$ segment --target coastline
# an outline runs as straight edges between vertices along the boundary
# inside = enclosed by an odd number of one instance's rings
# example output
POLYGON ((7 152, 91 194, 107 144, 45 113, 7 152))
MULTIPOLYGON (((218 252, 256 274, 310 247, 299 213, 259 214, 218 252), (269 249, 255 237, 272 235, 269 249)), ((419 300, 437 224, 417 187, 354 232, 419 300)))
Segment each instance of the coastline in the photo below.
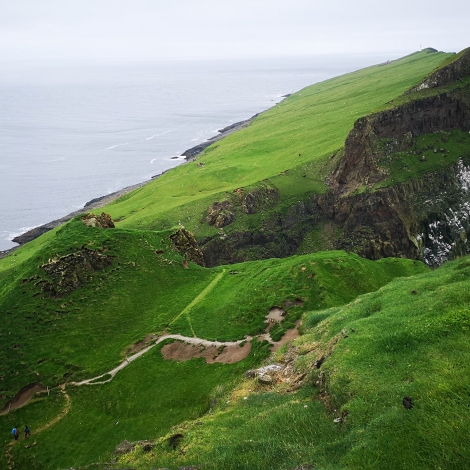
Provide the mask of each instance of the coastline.
MULTIPOLYGON (((89 211, 103 207, 120 197, 151 182, 172 169, 171 168, 153 176, 148 180, 143 182, 128 186, 112 193, 102 196, 94 198, 86 203, 83 207, 64 216, 42 225, 36 227, 12 239, 13 242, 18 243, 18 246, 0 252, 0 259, 7 256, 26 243, 35 239, 53 229, 67 222, 78 215, 89 211)), ((235 123, 218 130, 218 134, 208 139, 204 142, 184 151, 181 155, 185 160, 180 164, 184 164, 192 161, 209 146, 218 141, 237 131, 248 127, 255 118, 259 116, 263 112, 260 112, 247 119, 235 123)), ((283 99, 290 95, 283 95, 283 99)))

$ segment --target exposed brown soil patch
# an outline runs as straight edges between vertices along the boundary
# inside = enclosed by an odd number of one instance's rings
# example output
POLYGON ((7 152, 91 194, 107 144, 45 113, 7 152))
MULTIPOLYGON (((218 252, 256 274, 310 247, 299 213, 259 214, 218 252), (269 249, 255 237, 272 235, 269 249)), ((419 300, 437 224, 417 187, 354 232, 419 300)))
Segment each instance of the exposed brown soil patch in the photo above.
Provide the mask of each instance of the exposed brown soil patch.
POLYGON ((5 406, 3 410, 0 413, 0 415, 5 415, 11 410, 19 408, 27 404, 36 393, 41 392, 47 389, 39 383, 35 382, 27 385, 21 389, 19 391, 5 406))
POLYGON ((141 350, 143 348, 147 346, 152 342, 158 339, 158 335, 152 334, 148 334, 144 339, 140 341, 135 343, 131 346, 127 352, 128 354, 132 354, 137 352, 141 350))
POLYGON ((249 354, 251 350, 251 342, 247 341, 242 347, 240 344, 230 345, 224 348, 217 358, 213 361, 225 364, 230 364, 238 362, 246 358, 249 354))
POLYGON ((174 341, 173 343, 165 345, 162 349, 162 354, 165 359, 170 359, 178 361, 185 361, 194 358, 204 358, 207 363, 211 364, 216 362, 226 364, 235 363, 247 357, 251 350, 251 344, 248 340, 242 347, 240 344, 233 344, 218 346, 214 344, 195 344, 179 341, 174 341))
POLYGON ((281 340, 273 344, 271 351, 273 352, 275 351, 288 342, 291 341, 300 336, 298 329, 298 328, 300 324, 300 320, 299 319, 296 323, 294 328, 287 330, 283 337, 282 336, 281 340))
POLYGON ((276 306, 272 306, 274 307, 271 307, 268 314, 266 318, 268 321, 281 322, 287 314, 287 313, 283 308, 276 306))

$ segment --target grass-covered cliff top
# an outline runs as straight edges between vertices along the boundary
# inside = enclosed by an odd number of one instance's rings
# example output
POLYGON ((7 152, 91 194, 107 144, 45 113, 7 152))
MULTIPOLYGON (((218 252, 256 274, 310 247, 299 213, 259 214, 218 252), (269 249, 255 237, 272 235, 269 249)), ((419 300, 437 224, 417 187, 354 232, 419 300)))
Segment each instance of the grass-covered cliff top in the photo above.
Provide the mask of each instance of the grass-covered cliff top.
MULTIPOLYGON (((104 208, 122 228, 147 228, 155 230, 170 228, 181 223, 199 237, 217 234, 217 229, 206 224, 205 215, 207 208, 216 200, 223 200, 237 188, 249 188, 262 183, 277 188, 285 204, 305 193, 324 193, 327 188, 324 181, 336 162, 331 156, 343 147, 345 139, 355 120, 382 107, 425 77, 444 60, 456 55, 426 49, 385 65, 376 65, 310 86, 290 96, 255 119, 249 127, 233 134, 207 148, 196 160, 173 169, 141 188, 120 198, 104 208)), ((16 250, 14 254, 0 260, 0 272, 30 257, 53 237, 54 230, 16 250)), ((240 221, 243 229, 247 221, 240 221)))
POLYGON ((231 135, 209 147, 196 160, 169 171, 151 183, 136 191, 119 199, 104 209, 123 227, 140 227, 160 229, 180 222, 198 235, 201 217, 211 202, 240 187, 249 187, 267 179, 275 179, 274 183, 286 197, 309 192, 323 193, 326 189, 323 179, 330 171, 329 157, 344 145, 344 141, 355 120, 365 115, 401 94, 422 79, 450 54, 431 52, 426 50, 383 65, 373 66, 310 86, 292 95, 256 118, 249 127, 231 135), (278 174, 298 168, 292 175, 278 174))

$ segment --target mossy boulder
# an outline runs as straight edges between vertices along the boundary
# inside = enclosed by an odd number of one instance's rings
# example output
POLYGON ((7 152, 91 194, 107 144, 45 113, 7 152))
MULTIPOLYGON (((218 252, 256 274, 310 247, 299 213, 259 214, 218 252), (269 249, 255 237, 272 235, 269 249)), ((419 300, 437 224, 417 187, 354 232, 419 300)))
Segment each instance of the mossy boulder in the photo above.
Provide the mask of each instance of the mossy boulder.
POLYGON ((89 213, 82 217, 82 221, 83 221, 85 225, 92 227, 109 228, 115 228, 114 222, 109 214, 102 212, 99 216, 92 213, 89 213))

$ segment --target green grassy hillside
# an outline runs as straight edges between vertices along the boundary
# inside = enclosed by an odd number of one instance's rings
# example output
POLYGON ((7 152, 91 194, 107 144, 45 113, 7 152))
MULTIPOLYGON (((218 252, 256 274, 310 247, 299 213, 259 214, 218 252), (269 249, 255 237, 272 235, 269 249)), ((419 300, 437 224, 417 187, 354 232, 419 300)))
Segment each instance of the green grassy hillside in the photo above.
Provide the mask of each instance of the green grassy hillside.
MULTIPOLYGON (((280 260, 276 259, 208 269, 190 263, 189 269, 184 268, 182 258, 171 244, 169 236, 173 231, 161 232, 119 229, 87 228, 78 217, 59 231, 47 247, 43 248, 38 254, 5 275, 0 306, 5 327, 2 333, 5 346, 0 353, 5 369, 12 371, 2 382, 2 389, 10 396, 26 384, 37 381, 53 386, 65 380, 81 380, 112 369, 123 359, 132 345, 150 334, 174 333, 222 341, 236 340, 263 332, 265 317, 273 305, 284 305, 288 300, 302 299, 303 307, 292 307, 286 321, 290 325, 307 309, 339 305, 350 300, 360 293, 376 290, 396 276, 407 275, 425 269, 422 264, 406 260, 384 260, 376 263, 342 252, 311 255, 280 260), (91 251, 108 257, 110 264, 102 269, 90 272, 90 276, 76 290, 51 295, 46 288, 52 279, 42 267, 49 260, 79 252, 83 245, 91 251)), ((75 276, 73 269, 67 276, 75 276)))
POLYGON ((194 161, 181 166, 163 175, 150 184, 110 204, 106 209, 122 227, 140 227, 161 229, 181 222, 199 237, 217 231, 204 223, 203 214, 212 201, 226 198, 225 193, 240 187, 249 187, 261 181, 274 178, 273 184, 280 189, 282 196, 287 198, 308 192, 323 193, 326 189, 323 179, 329 172, 331 163, 329 157, 344 145, 344 141, 355 120, 379 107, 402 93, 423 78, 450 55, 443 53, 431 53, 426 50, 395 61, 386 66, 374 66, 308 87, 292 95, 271 109, 257 117, 249 127, 231 135, 209 147, 194 161), (279 173, 295 168, 299 170, 278 177, 279 173))
MULTIPOLYGON (((146 230, 90 228, 77 218, 57 231, 54 237, 31 258, 3 273, 1 304, 3 348, 0 353, 5 374, 2 381, 3 404, 27 383, 39 382, 54 389, 58 384, 90 378, 107 372, 119 364, 130 352, 133 345, 150 334, 174 333, 219 341, 237 340, 264 332, 264 320, 271 307, 290 305, 285 320, 273 329, 273 336, 280 338, 306 310, 342 305, 362 293, 376 290, 397 276, 407 276, 427 270, 423 264, 407 260, 389 259, 373 262, 345 252, 335 252, 253 262, 209 269, 190 263, 187 270, 183 265, 183 259, 171 244, 169 237, 174 231, 157 232, 146 230), (76 289, 70 291, 64 281, 80 275, 81 265, 60 265, 65 275, 55 279, 47 267, 84 251, 109 260, 102 269, 90 270, 76 289)), ((162 360, 159 346, 118 374, 109 384, 66 388, 72 407, 64 419, 35 437, 39 447, 34 452, 36 468, 54 468, 86 463, 106 455, 124 438, 133 439, 165 434, 171 426, 191 417, 195 418, 207 410, 211 394, 219 383, 227 387, 247 369, 261 360, 269 352, 268 344, 255 342, 250 357, 234 365, 206 365, 202 359, 180 364, 162 360), (50 449, 72 448, 74 453, 53 454, 50 449), (89 445, 93 435, 99 443, 89 445), (113 427, 117 419, 122 426, 113 427)), ((54 399, 42 396, 37 402, 0 417, 0 425, 6 429, 27 420, 36 430, 47 424, 44 418, 58 408, 62 395, 54 392, 54 399)), ((15 447, 15 462, 32 462, 20 447, 15 447)))
MULTIPOLYGON (((249 127, 214 144, 194 161, 176 168, 105 208, 117 222, 117 229, 88 228, 79 217, 24 246, 0 260, 0 342, 0 408, 24 386, 39 382, 50 389, 24 406, 0 416, 0 428, 6 430, 1 440, 0 468, 62 469, 104 462, 93 467, 108 468, 116 445, 123 440, 156 439, 157 445, 150 453, 140 448, 120 460, 117 468, 149 468, 199 464, 206 468, 294 468, 306 463, 321 468, 404 468, 411 460, 415 468, 440 468, 455 468, 469 456, 460 441, 468 430, 464 422, 468 409, 466 373, 466 349, 469 260, 465 259, 432 272, 419 261, 389 258, 374 262, 344 251, 310 252, 328 243, 313 236, 297 250, 298 255, 206 268, 185 260, 169 238, 184 225, 199 238, 220 233, 204 219, 211 202, 237 197, 237 188, 276 193, 276 210, 285 209, 305 195, 325 193, 325 178, 341 156, 345 138, 357 118, 376 110, 421 80, 452 55, 426 50, 382 66, 374 66, 306 88, 255 119, 249 127), (207 363, 202 357, 185 361, 163 360, 162 349, 174 339, 167 339, 133 361, 134 352, 167 334, 220 342, 237 341, 252 335, 250 355, 233 364, 207 363), (272 359, 282 363, 294 358, 292 374, 303 377, 303 386, 291 389, 286 378, 265 389, 254 379, 244 379, 244 372, 272 359), (302 336, 270 359, 270 344, 259 335, 266 331, 265 318, 273 306, 287 310, 284 319, 270 330, 276 341, 302 317, 302 336), (28 423, 34 436, 12 446, 8 430, 28 423), (81 385, 74 383, 102 375, 104 381, 118 364, 126 365, 108 383, 81 385), (177 432, 184 435, 182 446, 173 451, 165 439, 177 432), (416 407, 408 411, 401 404, 404 394, 412 397, 416 407)), ((458 158, 461 146, 468 147, 468 135, 454 130, 447 135, 449 157, 437 156, 433 150, 443 135, 420 136, 412 150, 424 152, 434 170, 458 158)), ((250 215, 238 208, 237 219, 226 231, 259 227, 261 219, 273 208, 263 200, 257 213, 250 215)), ((403 154, 395 152, 379 164, 390 167, 388 184, 404 181, 403 154)), ((409 173, 420 177, 424 168, 408 158, 409 173)))
POLYGON ((470 258, 466 257, 428 273, 395 280, 377 292, 360 296, 345 306, 305 314, 303 320, 304 335, 270 359, 280 363, 295 354, 295 374, 308 373, 307 385, 297 393, 285 393, 285 383, 265 388, 248 378, 233 392, 227 393, 212 413, 201 418, 203 425, 188 422, 173 431, 183 433, 184 454, 171 450, 163 440, 148 454, 139 449, 120 459, 119 465, 140 469, 160 467, 176 468, 181 465, 200 465, 206 469, 276 469, 299 468, 301 464, 323 469, 464 469, 470 460, 470 451, 466 443, 470 427, 469 349, 470 319, 470 258), (408 410, 402 403, 404 396, 411 397, 413 408, 408 410), (313 365, 321 357, 327 358, 319 370, 313 365))

